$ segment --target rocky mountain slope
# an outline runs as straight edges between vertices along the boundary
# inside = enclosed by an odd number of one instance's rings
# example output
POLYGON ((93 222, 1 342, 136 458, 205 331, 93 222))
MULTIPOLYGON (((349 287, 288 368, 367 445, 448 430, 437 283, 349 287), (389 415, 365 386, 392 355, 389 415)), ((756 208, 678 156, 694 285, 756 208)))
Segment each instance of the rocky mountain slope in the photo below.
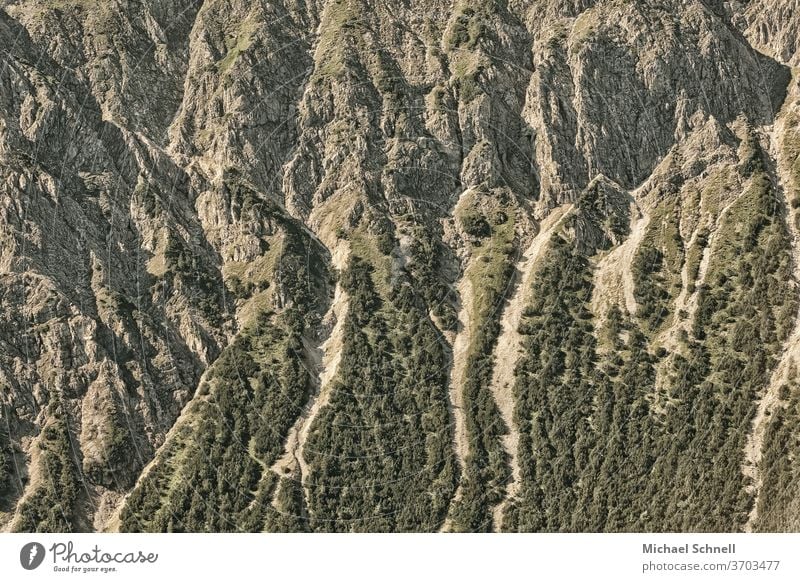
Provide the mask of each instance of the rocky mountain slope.
POLYGON ((793 531, 799 530, 800 345, 800 1, 576 0, 259 0, 2 0, 0 12, 0 528, 10 531, 793 531))

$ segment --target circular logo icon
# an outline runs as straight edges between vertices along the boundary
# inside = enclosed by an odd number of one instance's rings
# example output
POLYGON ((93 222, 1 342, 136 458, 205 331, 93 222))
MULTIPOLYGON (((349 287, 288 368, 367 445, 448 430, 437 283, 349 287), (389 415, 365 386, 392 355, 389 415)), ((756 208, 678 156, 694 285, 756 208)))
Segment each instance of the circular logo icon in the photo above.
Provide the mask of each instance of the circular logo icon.
POLYGON ((23 568, 27 570, 33 570, 41 565, 45 557, 45 547, 41 544, 36 542, 32 542, 24 545, 20 552, 20 562, 23 568))

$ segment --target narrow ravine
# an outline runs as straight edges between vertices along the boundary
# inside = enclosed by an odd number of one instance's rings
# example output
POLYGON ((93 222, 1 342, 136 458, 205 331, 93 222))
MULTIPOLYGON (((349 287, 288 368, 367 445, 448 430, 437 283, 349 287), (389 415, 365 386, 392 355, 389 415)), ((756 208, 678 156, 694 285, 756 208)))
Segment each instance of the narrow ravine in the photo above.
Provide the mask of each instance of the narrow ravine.
MULTIPOLYGON (((457 291, 459 299, 458 320, 458 329, 452 342, 452 361, 449 382, 449 397, 454 427, 454 451, 459 467, 461 478, 458 486, 450 503, 451 509, 461 497, 462 491, 463 476, 466 468, 466 460, 469 450, 464 404, 463 387, 470 341, 472 336, 472 324, 470 314, 470 306, 473 300, 472 285, 467 276, 462 275, 457 285, 457 291)), ((451 527, 451 519, 449 514, 440 531, 449 531, 451 527)))
MULTIPOLYGON (((690 262, 684 258, 681 272, 681 289, 675 301, 674 313, 676 314, 684 310, 688 310, 691 303, 695 306, 699 288, 703 281, 707 270, 707 261, 710 245, 706 244, 703 249, 703 253, 697 275, 690 281, 690 262), (689 289, 694 284, 694 291, 690 293, 689 289)), ((684 257, 688 254, 691 249, 697 244, 699 234, 709 221, 705 215, 702 221, 697 225, 684 249, 684 257)), ((678 329, 683 327, 679 318, 675 317, 672 324, 663 332, 663 342, 667 343, 671 341, 678 329)), ((691 321, 691 316, 686 319, 691 321)))
POLYGON ((495 531, 501 531, 503 516, 508 505, 518 493, 521 483, 521 473, 518 460, 519 432, 514 422, 514 400, 513 391, 515 366, 520 354, 522 339, 519 328, 537 265, 547 249, 547 244, 572 206, 564 205, 553 210, 540 224, 539 231, 515 267, 515 284, 510 291, 511 297, 502 315, 501 330, 495 349, 493 373, 491 389, 508 431, 502 441, 509 458, 512 476, 507 486, 505 499, 493 509, 493 526, 495 531))
MULTIPOLYGON (((330 329, 329 335, 319 347, 310 349, 318 374, 315 393, 311 395, 302 413, 288 433, 284 454, 270 468, 279 476, 297 478, 304 486, 309 472, 304 454, 304 450, 311 426, 322 408, 327 405, 332 394, 332 385, 338 371, 339 364, 341 360, 344 337, 344 324, 348 309, 348 297, 341 285, 337 282, 333 300, 323 320, 323 325, 330 329)), ((333 266, 340 272, 346 267, 349 256, 349 248, 341 244, 333 255, 333 266)))
POLYGON ((738 200, 738 196, 733 196, 717 215, 715 219, 710 216, 705 217, 704 221, 696 227, 686 247, 687 252, 692 248, 696 241, 699 232, 706 226, 711 226, 707 243, 703 250, 695 281, 689 281, 689 264, 685 259, 681 273, 681 291, 675 301, 675 306, 673 311, 675 315, 671 324, 659 334, 658 338, 654 343, 662 345, 670 352, 679 349, 679 340, 680 330, 691 333, 691 326, 698 308, 701 287, 705 282, 713 251, 718 240, 720 229, 732 206, 738 200), (682 319, 676 315, 683 311, 687 314, 682 319), (689 286, 694 283, 694 290, 689 293, 689 286), (709 223, 713 220, 713 225, 709 223))

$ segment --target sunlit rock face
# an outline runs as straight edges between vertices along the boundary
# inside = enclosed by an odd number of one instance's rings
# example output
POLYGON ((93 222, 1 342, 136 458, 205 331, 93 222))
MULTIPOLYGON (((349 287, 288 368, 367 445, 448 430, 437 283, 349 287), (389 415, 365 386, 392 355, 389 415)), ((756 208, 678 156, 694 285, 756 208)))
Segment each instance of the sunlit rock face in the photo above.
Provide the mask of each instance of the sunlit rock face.
POLYGON ((797 210, 800 205, 800 4, 796 1, 708 2, 406 0, 164 1, 0 1, 0 414, 0 528, 12 531, 719 531, 798 529, 795 447, 800 426, 795 356, 799 356, 797 210))

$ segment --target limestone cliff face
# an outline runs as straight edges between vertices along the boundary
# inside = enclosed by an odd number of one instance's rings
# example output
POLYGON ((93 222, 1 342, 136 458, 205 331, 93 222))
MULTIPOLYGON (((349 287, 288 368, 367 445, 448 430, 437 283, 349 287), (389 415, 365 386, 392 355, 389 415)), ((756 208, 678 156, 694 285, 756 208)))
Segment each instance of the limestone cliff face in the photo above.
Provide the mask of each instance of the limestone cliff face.
POLYGON ((796 32, 798 24, 798 6, 797 2, 788 1, 760 2, 731 2, 728 10, 731 11, 735 20, 754 47, 782 62, 795 66, 800 58, 800 48, 796 32))
POLYGON ((797 227, 795 216, 800 197, 799 3, 795 0, 752 2, 507 1, 235 0, 53 1, 0 1, 0 502, 0 524, 6 530, 544 530, 797 529, 792 448, 796 439, 797 227), (696 483, 697 500, 671 499, 687 483, 696 483), (709 499, 725 501, 714 513, 703 504, 709 499), (637 470, 626 464, 622 450, 636 456, 637 470))

